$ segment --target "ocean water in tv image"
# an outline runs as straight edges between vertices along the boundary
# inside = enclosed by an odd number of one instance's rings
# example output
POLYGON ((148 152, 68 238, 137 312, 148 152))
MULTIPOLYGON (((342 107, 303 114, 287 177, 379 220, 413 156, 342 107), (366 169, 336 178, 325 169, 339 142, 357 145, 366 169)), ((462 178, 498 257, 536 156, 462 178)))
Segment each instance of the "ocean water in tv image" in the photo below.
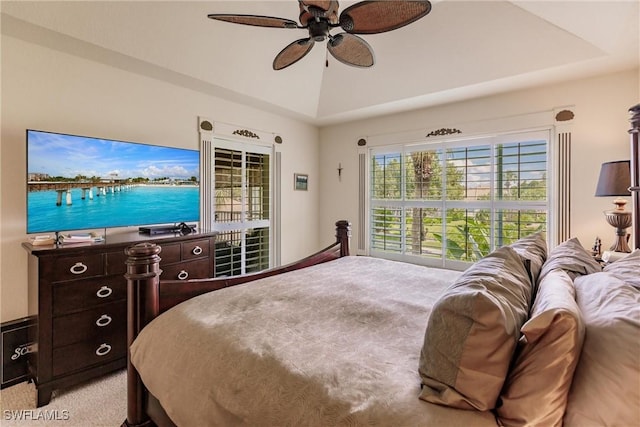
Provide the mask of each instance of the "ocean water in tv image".
POLYGON ((58 195, 56 191, 33 191, 28 193, 28 229, 30 233, 70 230, 77 230, 89 228, 100 228, 152 224, 173 223, 179 221, 197 221, 199 217, 199 186, 143 185, 138 185, 112 192, 108 190, 106 194, 97 195, 97 189, 93 186, 93 199, 90 199, 87 191, 83 200, 81 188, 71 190, 71 205, 67 205, 66 193, 63 193, 61 206, 56 205, 58 195))

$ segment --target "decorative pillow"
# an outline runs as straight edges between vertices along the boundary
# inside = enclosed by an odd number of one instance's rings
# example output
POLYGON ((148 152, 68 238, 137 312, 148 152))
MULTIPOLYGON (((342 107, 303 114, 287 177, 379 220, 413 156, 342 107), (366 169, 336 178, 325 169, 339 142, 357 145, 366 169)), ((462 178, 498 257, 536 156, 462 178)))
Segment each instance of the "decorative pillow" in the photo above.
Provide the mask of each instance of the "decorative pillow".
POLYGON ((496 250, 470 267, 448 288, 435 304, 428 321, 424 342, 420 357, 419 370, 423 386, 420 398, 429 402, 464 409, 490 410, 494 408, 509 368, 520 334, 520 329, 526 320, 528 314, 532 288, 523 260, 514 249, 506 246, 496 250))
POLYGON ((604 272, 609 272, 625 282, 640 289, 640 249, 635 249, 632 253, 617 261, 604 267, 604 272))
POLYGON ((585 341, 569 395, 564 425, 568 427, 603 426, 640 426, 640 289, 608 272, 603 272, 579 277, 575 281, 576 297, 586 328, 585 341))
POLYGON ((536 284, 543 264, 547 258, 547 245, 545 236, 543 232, 538 232, 520 239, 509 246, 516 250, 522 257, 530 261, 530 269, 532 284, 536 284))
POLYGON ((540 283, 530 317, 521 330, 522 334, 514 363, 508 375, 500 397, 502 402, 496 410, 498 418, 503 426, 561 426, 573 375, 580 356, 585 333, 585 328, 576 302, 573 282, 565 271, 558 269, 548 273, 540 283))
POLYGON ((547 260, 543 266, 538 281, 539 283, 546 273, 559 268, 567 272, 573 280, 577 276, 590 274, 603 271, 600 265, 586 249, 582 246, 577 238, 571 238, 551 250, 547 260))

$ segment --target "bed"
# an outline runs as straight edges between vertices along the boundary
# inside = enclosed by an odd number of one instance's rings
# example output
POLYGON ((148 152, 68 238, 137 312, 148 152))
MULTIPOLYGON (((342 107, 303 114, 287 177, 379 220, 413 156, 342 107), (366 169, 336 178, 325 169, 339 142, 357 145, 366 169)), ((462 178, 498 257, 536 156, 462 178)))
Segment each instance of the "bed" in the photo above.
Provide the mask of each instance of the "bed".
POLYGON ((336 222, 336 243, 296 263, 259 273, 239 277, 177 281, 160 281, 159 258, 162 249, 153 243, 130 247, 127 272, 129 308, 128 411, 124 426, 286 426, 372 425, 383 426, 409 426, 640 425, 640 280, 640 246, 638 186, 640 104, 631 110, 633 238, 635 250, 623 259, 603 268, 574 237, 549 251, 540 232, 497 250, 462 273, 364 257, 349 256, 349 222, 336 222))

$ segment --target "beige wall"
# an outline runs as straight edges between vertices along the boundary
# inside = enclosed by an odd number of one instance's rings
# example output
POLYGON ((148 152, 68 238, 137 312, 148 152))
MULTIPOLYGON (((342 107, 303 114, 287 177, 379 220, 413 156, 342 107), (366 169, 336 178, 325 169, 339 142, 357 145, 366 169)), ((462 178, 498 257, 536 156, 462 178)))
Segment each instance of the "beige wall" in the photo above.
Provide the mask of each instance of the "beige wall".
POLYGON ((456 128, 467 124, 552 110, 557 107, 572 105, 576 115, 572 129, 571 196, 571 235, 579 238, 585 247, 591 247, 596 236, 601 237, 605 249, 613 243, 615 231, 605 220, 602 212, 612 208, 612 198, 595 198, 594 193, 601 163, 607 161, 629 159, 628 108, 640 102, 639 69, 539 88, 491 96, 468 101, 323 128, 320 133, 321 147, 321 177, 323 185, 320 197, 320 224, 324 229, 319 231, 321 236, 330 233, 330 222, 340 218, 349 219, 353 226, 353 243, 357 240, 358 188, 357 140, 364 136, 401 133, 423 129, 456 128), (338 180, 336 168, 340 162, 343 168, 342 181, 338 180))
POLYGON ((282 223, 286 224, 288 232, 282 235, 282 262, 287 263, 316 250, 325 243, 318 241, 319 160, 318 129, 313 126, 251 108, 53 50, 2 35, 2 109, 0 194, 0 322, 27 315, 27 254, 20 246, 26 239, 26 168, 25 129, 29 128, 123 140, 198 149, 197 116, 250 128, 275 132, 283 137, 284 143, 278 147, 282 154, 282 223), (310 186, 307 192, 293 191, 293 172, 309 173, 310 186))

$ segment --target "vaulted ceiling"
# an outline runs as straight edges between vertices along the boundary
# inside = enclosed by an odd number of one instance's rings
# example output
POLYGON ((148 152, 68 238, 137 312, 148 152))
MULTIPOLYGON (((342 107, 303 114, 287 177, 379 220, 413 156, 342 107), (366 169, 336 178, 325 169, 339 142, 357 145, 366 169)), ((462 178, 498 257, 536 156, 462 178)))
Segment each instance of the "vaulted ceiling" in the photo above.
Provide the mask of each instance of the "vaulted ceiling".
MULTIPOLYGON (((367 69, 349 67, 328 56, 324 44, 316 44, 309 55, 285 70, 273 71, 272 60, 279 51, 293 41, 307 36, 306 30, 251 27, 210 20, 206 16, 211 13, 229 13, 266 15, 298 20, 299 10, 296 0, 265 0, 257 1, 2 1, 2 32, 8 35, 227 99, 310 122, 319 126, 466 99, 493 93, 638 67, 640 55, 640 3, 635 0, 575 1, 485 1, 435 0, 429 15, 403 28, 386 33, 362 36, 375 51, 376 65, 367 69)), ((341 10, 356 2, 340 1, 341 10)))

